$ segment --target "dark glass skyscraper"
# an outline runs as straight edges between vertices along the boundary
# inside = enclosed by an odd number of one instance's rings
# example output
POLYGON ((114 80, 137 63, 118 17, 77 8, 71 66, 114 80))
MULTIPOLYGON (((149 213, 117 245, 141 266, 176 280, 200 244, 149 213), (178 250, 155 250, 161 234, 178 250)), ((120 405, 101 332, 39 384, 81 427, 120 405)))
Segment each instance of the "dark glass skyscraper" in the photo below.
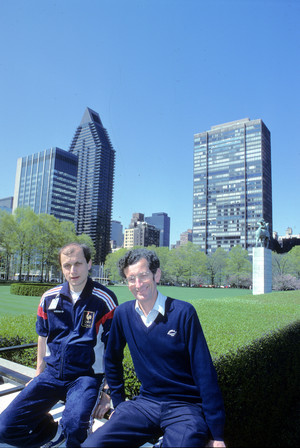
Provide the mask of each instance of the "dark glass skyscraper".
POLYGON ((194 135, 194 172, 193 195, 193 242, 200 245, 206 253, 212 253, 219 247, 229 250, 236 245, 240 245, 252 254, 252 248, 255 244, 255 231, 258 227, 257 222, 263 218, 270 224, 270 232, 272 236, 272 193, 271 170, 271 150, 270 133, 262 120, 244 119, 212 127, 210 131, 194 135))
POLYGON ((145 221, 150 224, 155 226, 156 228, 160 230, 160 237, 159 246, 162 247, 169 247, 170 243, 170 217, 166 214, 168 213, 160 212, 158 213, 154 213, 149 217, 145 217, 145 221))
POLYGON ((78 234, 85 233, 89 235, 93 240, 96 251, 96 255, 94 261, 95 264, 103 263, 110 250, 110 238, 114 172, 115 153, 106 130, 103 126, 98 113, 87 107, 81 122, 76 131, 69 151, 78 156, 78 169, 76 202, 75 219, 75 226, 78 234))
POLYGON ((53 215, 60 220, 67 220, 74 221, 78 161, 77 156, 54 146, 53 148, 18 159, 15 183, 14 204, 14 208, 28 206, 37 214, 45 213, 53 215))

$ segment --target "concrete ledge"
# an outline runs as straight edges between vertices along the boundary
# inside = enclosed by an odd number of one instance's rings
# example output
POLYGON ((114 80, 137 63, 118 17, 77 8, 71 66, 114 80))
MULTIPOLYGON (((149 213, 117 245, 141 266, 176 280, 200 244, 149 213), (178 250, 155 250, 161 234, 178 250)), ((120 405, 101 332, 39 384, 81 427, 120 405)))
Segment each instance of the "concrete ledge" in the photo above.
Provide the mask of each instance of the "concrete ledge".
POLYGON ((35 369, 27 367, 17 363, 7 360, 0 358, 0 376, 2 375, 10 379, 12 379, 22 384, 25 384, 31 379, 35 376, 35 369))

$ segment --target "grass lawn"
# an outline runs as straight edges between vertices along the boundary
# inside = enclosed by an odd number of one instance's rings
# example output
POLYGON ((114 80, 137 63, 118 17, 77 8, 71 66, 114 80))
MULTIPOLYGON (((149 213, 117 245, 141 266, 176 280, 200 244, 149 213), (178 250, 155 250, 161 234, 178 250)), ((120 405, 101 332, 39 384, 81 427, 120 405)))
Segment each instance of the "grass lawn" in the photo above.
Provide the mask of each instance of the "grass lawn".
MULTIPOLYGON (((235 289, 192 288, 159 286, 160 291, 164 294, 177 299, 189 301, 195 306, 201 322, 212 356, 215 357, 245 345, 269 332, 285 326, 292 322, 300 319, 300 291, 276 292, 263 295, 257 295, 253 296, 251 291, 235 289)), ((24 297, 16 295, 10 295, 10 286, 0 286, 0 336, 4 336, 10 321, 7 317, 16 316, 14 332, 21 336, 26 327, 24 314, 28 316, 33 326, 40 297, 24 297)), ((133 298, 126 285, 110 287, 116 294, 120 303, 133 298)))
MULTIPOLYGON (((159 285, 159 290, 164 294, 174 298, 191 302, 196 309, 200 319, 212 356, 215 357, 243 346, 269 332, 285 326, 292 322, 300 319, 300 291, 274 292, 262 295, 253 295, 251 290, 238 289, 166 287, 159 285)), ((126 286, 112 287, 120 303, 132 298, 131 294, 126 286)))
POLYGON ((36 314, 38 305, 41 297, 22 296, 18 295, 10 294, 10 286, 0 285, 0 317, 5 316, 11 315, 26 314, 32 314, 32 313, 36 314))

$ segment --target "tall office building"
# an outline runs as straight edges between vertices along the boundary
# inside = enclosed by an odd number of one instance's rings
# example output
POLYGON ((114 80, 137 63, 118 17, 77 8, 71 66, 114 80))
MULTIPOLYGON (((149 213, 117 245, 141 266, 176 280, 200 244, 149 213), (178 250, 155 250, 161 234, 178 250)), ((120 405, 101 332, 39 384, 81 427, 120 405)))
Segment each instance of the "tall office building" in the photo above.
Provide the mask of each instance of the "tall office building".
POLYGON ((156 228, 160 230, 160 237, 159 246, 162 247, 169 247, 170 243, 170 217, 168 217, 167 213, 161 212, 157 213, 153 213, 151 217, 145 217, 145 221, 150 224, 155 226, 156 228))
POLYGON ((114 247, 115 248, 119 248, 123 246, 124 238, 123 231, 123 227, 120 221, 112 220, 111 223, 111 240, 114 247))
POLYGON ((53 215, 60 220, 67 220, 74 221, 78 161, 77 156, 54 146, 53 148, 28 156, 17 159, 17 165, 13 206, 14 210, 19 207, 29 206, 36 214, 46 213, 53 215))
POLYGON ((194 171, 193 194, 193 242, 200 245, 206 253, 213 253, 219 246, 229 251, 234 245, 240 245, 252 254, 252 248, 255 244, 255 231, 258 227, 257 222, 262 218, 270 224, 270 235, 272 235, 272 193, 271 170, 271 153, 270 132, 261 119, 251 120, 249 118, 211 127, 211 130, 194 135, 194 171))
POLYGON ((96 251, 94 263, 99 264, 104 262, 106 256, 110 250, 111 219, 114 175, 115 152, 110 141, 107 131, 103 126, 98 113, 87 107, 81 122, 76 131, 70 147, 70 152, 78 156, 78 175, 75 216, 75 226, 78 234, 85 233, 92 238, 96 251))
POLYGON ((4 198, 0 199, 0 209, 7 212, 11 214, 12 213, 13 205, 13 197, 6 197, 8 198, 4 198))

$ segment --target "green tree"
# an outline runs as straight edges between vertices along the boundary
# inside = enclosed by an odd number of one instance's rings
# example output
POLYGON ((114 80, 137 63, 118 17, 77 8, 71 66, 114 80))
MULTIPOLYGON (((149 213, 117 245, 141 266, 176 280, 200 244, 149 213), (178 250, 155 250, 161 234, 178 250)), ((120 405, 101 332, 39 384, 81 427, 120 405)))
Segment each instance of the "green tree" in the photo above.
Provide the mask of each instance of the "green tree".
POLYGON ((272 271, 273 277, 281 276, 289 273, 289 259, 288 254, 279 254, 275 252, 272 252, 272 271))
POLYGON ((171 264, 170 262, 171 258, 170 251, 168 247, 160 247, 152 246, 147 248, 150 250, 153 250, 157 255, 160 261, 160 266, 162 274, 161 277, 161 284, 165 284, 171 282, 172 280, 171 268, 171 264))
POLYGON ((121 257, 126 253, 128 249, 123 248, 113 253, 108 254, 105 261, 104 267, 109 279, 112 281, 119 282, 117 281, 122 281, 122 277, 119 275, 118 266, 118 262, 121 257))
POLYGON ((28 281, 30 276, 30 271, 33 266, 33 261, 36 257, 37 253, 36 249, 37 249, 38 220, 38 215, 34 213, 31 209, 26 210, 25 217, 23 225, 26 233, 26 244, 24 250, 24 269, 26 272, 26 281, 28 281))
POLYGON ((239 244, 231 249, 228 255, 226 263, 226 272, 230 279, 230 284, 234 283, 238 287, 249 286, 251 283, 251 279, 252 265, 249 259, 248 250, 243 249, 239 244))
POLYGON ((7 281, 9 279, 11 258, 13 254, 16 243, 15 239, 16 237, 16 224, 13 216, 6 211, 0 210, 0 244, 1 252, 3 255, 3 259, 4 263, 3 263, 5 271, 5 277, 7 281))
POLYGON ((222 274, 226 267, 226 260, 228 255, 226 251, 222 248, 218 248, 215 252, 211 254, 206 257, 206 272, 209 280, 209 284, 214 285, 220 285, 222 282, 222 274))
POLYGON ((294 275, 297 279, 300 279, 300 246, 295 246, 288 252, 287 256, 288 260, 289 268, 290 273, 294 275))
MULTIPOLYGON (((92 259, 93 259, 96 253, 96 252, 92 238, 88 235, 83 233, 76 237, 76 241, 80 244, 84 244, 88 246, 91 250, 92 259)), ((74 231, 75 233, 75 228, 74 231)))
POLYGON ((58 220, 53 215, 43 214, 39 214, 38 217, 38 224, 37 251, 38 255, 37 258, 38 264, 40 268, 40 281, 49 281, 49 272, 52 266, 58 267, 58 263, 57 254, 58 248, 63 245, 63 238, 60 231, 60 224, 58 220))
POLYGON ((177 282, 182 282, 191 285, 193 281, 199 279, 199 277, 204 275, 205 271, 205 261, 206 257, 204 253, 201 251, 200 246, 194 244, 189 241, 187 244, 171 250, 170 252, 169 267, 169 271, 172 278, 177 282))
POLYGON ((12 215, 15 221, 15 237, 14 241, 15 245, 15 252, 18 256, 19 276, 18 280, 22 282, 22 276, 24 259, 26 255, 27 260, 30 260, 34 250, 34 242, 35 232, 31 230, 34 223, 35 217, 35 213, 28 207, 22 207, 16 209, 13 215, 12 215))

